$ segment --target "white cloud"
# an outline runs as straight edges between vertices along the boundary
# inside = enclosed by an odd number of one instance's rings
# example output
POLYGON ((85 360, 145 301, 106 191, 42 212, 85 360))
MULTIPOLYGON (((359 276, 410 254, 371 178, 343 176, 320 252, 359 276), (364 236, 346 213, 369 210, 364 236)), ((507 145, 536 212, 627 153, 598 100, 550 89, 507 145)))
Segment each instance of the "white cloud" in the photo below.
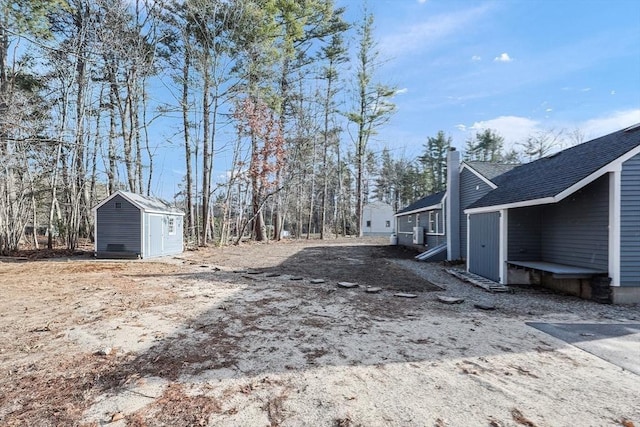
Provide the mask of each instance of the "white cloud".
POLYGON ((611 90, 610 94, 613 95, 617 94, 616 93, 616 91, 615 90, 611 90))
POLYGON ((554 110, 552 108, 548 108, 544 111, 547 112, 551 112, 554 110))
POLYGON ((477 55, 473 55, 471 59, 471 60, 475 62, 480 61, 481 61, 482 58, 481 57, 477 55))
POLYGON ((398 89, 395 93, 395 95, 404 94, 408 92, 408 88, 401 88, 403 89, 398 89))
POLYGON ((492 129, 504 138, 504 149, 509 150, 515 146, 515 144, 523 142, 528 137, 539 130, 539 122, 524 117, 512 116, 501 116, 496 118, 484 121, 476 122, 471 126, 467 128, 474 135, 478 132, 488 129, 492 129))
POLYGON ((591 88, 589 87, 585 88, 583 88, 579 91, 583 92, 587 92, 591 91, 591 88))
MULTIPOLYGON (((475 133, 490 129, 504 137, 506 150, 513 148, 520 149, 517 144, 522 143, 531 135, 552 130, 570 132, 576 128, 583 134, 586 141, 620 130, 640 122, 640 109, 632 109, 612 113, 579 122, 547 122, 543 123, 528 118, 516 116, 500 116, 496 118, 477 122, 470 126, 460 124, 456 126, 457 130, 468 133, 468 137, 473 137, 475 133)), ((561 141, 564 148, 573 142, 565 134, 561 141)))
POLYGON ((584 134, 586 139, 587 140, 602 136, 607 134, 630 126, 640 122, 640 109, 630 109, 632 110, 619 111, 603 116, 591 119, 578 124, 576 128, 580 129, 584 134))
POLYGON ((494 61, 497 62, 510 62, 514 60, 505 52, 506 53, 503 53, 499 56, 494 58, 494 61))
POLYGON ((443 40, 460 33, 464 33, 470 26, 483 20, 485 14, 491 9, 491 5, 487 4, 473 8, 457 11, 453 13, 437 15, 417 24, 405 26, 397 26, 398 31, 394 33, 383 35, 380 40, 380 51, 386 56, 397 57, 403 54, 419 51, 426 51, 433 48, 442 46, 443 40))
POLYGON ((418 3, 422 4, 426 3, 427 0, 418 0, 418 3))

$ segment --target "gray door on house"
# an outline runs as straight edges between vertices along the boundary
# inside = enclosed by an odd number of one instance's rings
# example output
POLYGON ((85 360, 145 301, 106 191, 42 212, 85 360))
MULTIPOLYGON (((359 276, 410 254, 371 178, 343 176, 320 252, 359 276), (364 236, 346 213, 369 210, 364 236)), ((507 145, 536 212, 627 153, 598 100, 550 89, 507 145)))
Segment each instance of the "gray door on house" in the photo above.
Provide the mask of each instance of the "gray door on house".
POLYGON ((149 234, 148 239, 148 249, 147 257, 159 256, 163 254, 163 238, 164 240, 163 231, 163 216, 159 215, 149 214, 148 217, 149 224, 148 225, 149 234))
POLYGON ((469 252, 468 256, 469 264, 469 271, 494 281, 500 282, 499 253, 500 231, 500 213, 496 212, 490 213, 486 213, 470 215, 469 220, 469 252))

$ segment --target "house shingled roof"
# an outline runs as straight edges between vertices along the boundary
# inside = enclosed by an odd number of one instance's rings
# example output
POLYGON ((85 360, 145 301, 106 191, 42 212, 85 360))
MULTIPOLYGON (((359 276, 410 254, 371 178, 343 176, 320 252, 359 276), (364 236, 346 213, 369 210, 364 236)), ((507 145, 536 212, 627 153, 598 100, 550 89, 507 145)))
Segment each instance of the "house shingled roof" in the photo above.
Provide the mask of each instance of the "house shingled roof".
POLYGON ((474 161, 463 162, 472 168, 477 172, 486 178, 493 182, 496 178, 502 175, 520 165, 517 164, 507 164, 487 162, 474 161))
POLYGON ((398 215, 403 213, 415 211, 429 207, 441 203, 446 193, 445 190, 437 193, 429 195, 420 199, 401 210, 395 214, 398 215))
POLYGON ((499 186, 468 207, 468 209, 505 205, 520 202, 554 197, 640 145, 640 126, 636 125, 575 146, 524 165, 519 166, 499 176, 494 181, 499 186))

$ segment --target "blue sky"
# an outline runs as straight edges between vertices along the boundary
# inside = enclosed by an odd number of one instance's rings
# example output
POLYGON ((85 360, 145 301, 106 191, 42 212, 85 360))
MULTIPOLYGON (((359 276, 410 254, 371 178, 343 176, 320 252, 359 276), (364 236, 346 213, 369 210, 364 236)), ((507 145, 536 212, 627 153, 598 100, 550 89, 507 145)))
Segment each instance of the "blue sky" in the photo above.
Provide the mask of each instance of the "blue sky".
MULTIPOLYGON (((452 137, 456 147, 463 148, 467 139, 480 129, 491 128, 504 136, 507 145, 517 144, 533 133, 547 130, 580 129, 588 140, 640 121, 640 2, 629 0, 517 0, 487 1, 423 0, 370 0, 368 6, 375 16, 380 55, 388 60, 378 73, 378 80, 396 85, 400 91, 395 100, 399 111, 371 145, 379 148, 386 145, 410 158, 419 153, 426 139, 441 130, 452 137)), ((359 0, 343 0, 340 4, 349 7, 349 19, 356 19, 361 9, 359 0)))
MULTIPOLYGON (((368 7, 375 17, 375 35, 383 64, 376 76, 378 81, 396 86, 399 90, 395 100, 399 111, 369 144, 376 153, 389 146, 394 156, 412 159, 421 153, 426 139, 441 130, 453 138, 454 146, 462 149, 467 139, 483 129, 492 128, 505 137, 507 148, 523 142, 528 136, 541 131, 579 129, 588 140, 640 122, 640 0, 507 0, 493 1, 449 0, 368 0, 368 7)), ((162 143, 155 160, 156 175, 154 192, 169 198, 173 196, 184 172, 184 164, 179 135, 173 135, 173 130, 165 130, 161 139, 179 141, 162 143)), ((346 19, 355 23, 362 15, 362 0, 336 0, 338 5, 347 7, 346 19)), ((223 178, 231 157, 231 150, 222 148, 216 155, 214 176, 223 178)), ((343 98, 350 99, 346 91, 343 98)))

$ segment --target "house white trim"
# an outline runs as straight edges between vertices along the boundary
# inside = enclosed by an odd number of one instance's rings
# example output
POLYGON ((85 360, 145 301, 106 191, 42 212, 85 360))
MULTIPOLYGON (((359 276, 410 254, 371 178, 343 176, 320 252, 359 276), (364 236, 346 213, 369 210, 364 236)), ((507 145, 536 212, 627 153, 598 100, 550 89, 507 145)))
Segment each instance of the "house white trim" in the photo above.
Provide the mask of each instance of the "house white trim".
POLYGON ((465 214, 472 214, 494 212, 506 209, 525 207, 536 206, 538 205, 555 203, 556 201, 554 197, 548 197, 546 198, 536 199, 508 204, 466 209, 464 211, 465 214))
POLYGON ((471 256, 470 251, 470 228, 471 230, 470 223, 470 214, 466 214, 466 212, 465 211, 466 217, 467 226, 466 229, 466 271, 469 271, 470 265, 470 260, 471 256))
POLYGON ((499 205, 467 209, 463 213, 471 214, 487 212, 493 212, 505 209, 533 206, 560 202, 567 197, 591 183, 607 173, 616 171, 621 169, 623 163, 636 155, 640 153, 640 146, 638 146, 586 177, 559 193, 556 196, 499 205))
POLYGON ((397 218, 403 216, 410 215, 432 210, 441 209, 443 205, 442 202, 440 203, 423 208, 421 208, 410 211, 395 214, 393 215, 397 218))
POLYGON ((621 181, 622 165, 621 163, 618 170, 610 172, 609 179, 609 227, 608 274, 611 279, 610 286, 620 286, 620 278, 621 264, 620 260, 621 250, 620 222, 621 212, 621 181))
POLYGON ((507 263, 508 257, 508 209, 500 210, 500 232, 499 255, 499 265, 500 283, 506 285, 508 281, 507 279, 508 273, 508 267, 507 263))

